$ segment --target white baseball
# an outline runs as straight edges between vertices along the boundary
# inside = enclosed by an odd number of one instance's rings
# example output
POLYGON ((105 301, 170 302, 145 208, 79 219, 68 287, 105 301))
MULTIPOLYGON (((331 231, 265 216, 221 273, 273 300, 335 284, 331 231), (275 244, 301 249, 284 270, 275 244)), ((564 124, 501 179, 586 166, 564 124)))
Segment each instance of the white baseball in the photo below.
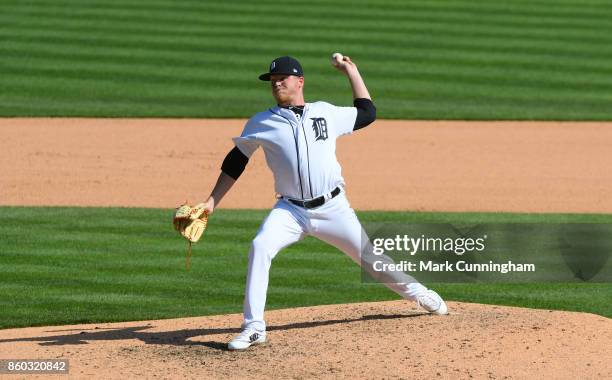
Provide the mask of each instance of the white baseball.
POLYGON ((343 60, 343 56, 341 53, 335 52, 337 53, 333 53, 331 57, 331 62, 333 66, 338 66, 339 62, 343 60))

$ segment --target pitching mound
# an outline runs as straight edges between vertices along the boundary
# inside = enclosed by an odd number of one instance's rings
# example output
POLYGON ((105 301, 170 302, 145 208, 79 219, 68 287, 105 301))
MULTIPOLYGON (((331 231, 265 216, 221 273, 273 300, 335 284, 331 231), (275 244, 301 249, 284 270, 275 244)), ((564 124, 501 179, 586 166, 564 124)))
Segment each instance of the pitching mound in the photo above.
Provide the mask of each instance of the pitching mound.
POLYGON ((564 312, 449 302, 452 314, 448 316, 432 316, 416 310, 404 301, 322 306, 271 311, 267 313, 269 328, 269 343, 245 352, 226 351, 226 343, 237 331, 242 318, 240 314, 167 320, 13 329, 0 331, 0 354, 2 358, 61 358, 69 360, 71 378, 119 378, 150 377, 177 378, 365 378, 431 378, 440 376, 448 378, 611 378, 612 370, 609 364, 612 357, 612 320, 592 314, 564 312))

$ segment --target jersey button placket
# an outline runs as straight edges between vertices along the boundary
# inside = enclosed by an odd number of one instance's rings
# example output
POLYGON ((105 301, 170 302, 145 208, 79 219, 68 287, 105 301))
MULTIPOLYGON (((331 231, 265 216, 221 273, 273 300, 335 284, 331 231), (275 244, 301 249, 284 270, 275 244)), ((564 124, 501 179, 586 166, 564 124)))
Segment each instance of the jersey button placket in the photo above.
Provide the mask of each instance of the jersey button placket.
POLYGON ((307 120, 307 114, 309 110, 308 105, 305 105, 301 119, 302 120, 298 119, 299 124, 297 125, 302 129, 304 143, 306 147, 306 166, 308 182, 308 186, 305 186, 309 193, 311 198, 315 198, 316 196, 313 191, 311 180, 310 169, 310 155, 308 143, 308 137, 306 133, 306 129, 304 125, 305 120, 307 120))
POLYGON ((291 114, 287 116, 294 115, 293 120, 298 121, 294 123, 290 117, 286 118, 290 125, 296 146, 297 173, 298 175, 299 186, 301 197, 304 198, 304 187, 305 189, 304 178, 306 178, 302 175, 303 167, 301 158, 303 154, 302 151, 300 135, 300 120, 298 119, 296 114, 291 111, 287 111, 291 114))

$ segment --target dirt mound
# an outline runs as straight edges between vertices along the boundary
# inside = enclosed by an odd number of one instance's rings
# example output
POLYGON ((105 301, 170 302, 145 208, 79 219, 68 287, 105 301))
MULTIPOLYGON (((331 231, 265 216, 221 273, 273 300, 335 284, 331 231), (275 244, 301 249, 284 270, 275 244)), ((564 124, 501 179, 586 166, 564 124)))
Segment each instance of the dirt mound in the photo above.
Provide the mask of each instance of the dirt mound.
POLYGON ((591 314, 506 307, 450 302, 451 314, 447 316, 432 316, 416 310, 404 301, 321 306, 269 311, 267 317, 269 328, 269 343, 240 353, 226 351, 226 343, 237 331, 242 319, 240 314, 165 320, 0 330, 0 358, 61 358, 70 360, 70 378, 119 378, 150 377, 175 378, 424 378, 612 378, 612 369, 609 365, 612 354, 612 320, 591 314))

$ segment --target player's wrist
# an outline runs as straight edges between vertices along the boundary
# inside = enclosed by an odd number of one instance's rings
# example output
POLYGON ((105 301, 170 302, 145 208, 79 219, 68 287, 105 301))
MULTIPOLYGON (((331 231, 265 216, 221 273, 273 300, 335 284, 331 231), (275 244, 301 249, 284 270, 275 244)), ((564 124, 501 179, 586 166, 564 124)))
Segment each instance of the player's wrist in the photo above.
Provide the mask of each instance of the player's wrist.
POLYGON ((348 66, 346 69, 345 73, 349 78, 350 79, 358 80, 362 77, 361 76, 357 67, 353 66, 348 66))
POLYGON ((214 210, 215 206, 215 199, 213 195, 212 195, 210 196, 209 196, 205 203, 207 207, 211 212, 214 210))

